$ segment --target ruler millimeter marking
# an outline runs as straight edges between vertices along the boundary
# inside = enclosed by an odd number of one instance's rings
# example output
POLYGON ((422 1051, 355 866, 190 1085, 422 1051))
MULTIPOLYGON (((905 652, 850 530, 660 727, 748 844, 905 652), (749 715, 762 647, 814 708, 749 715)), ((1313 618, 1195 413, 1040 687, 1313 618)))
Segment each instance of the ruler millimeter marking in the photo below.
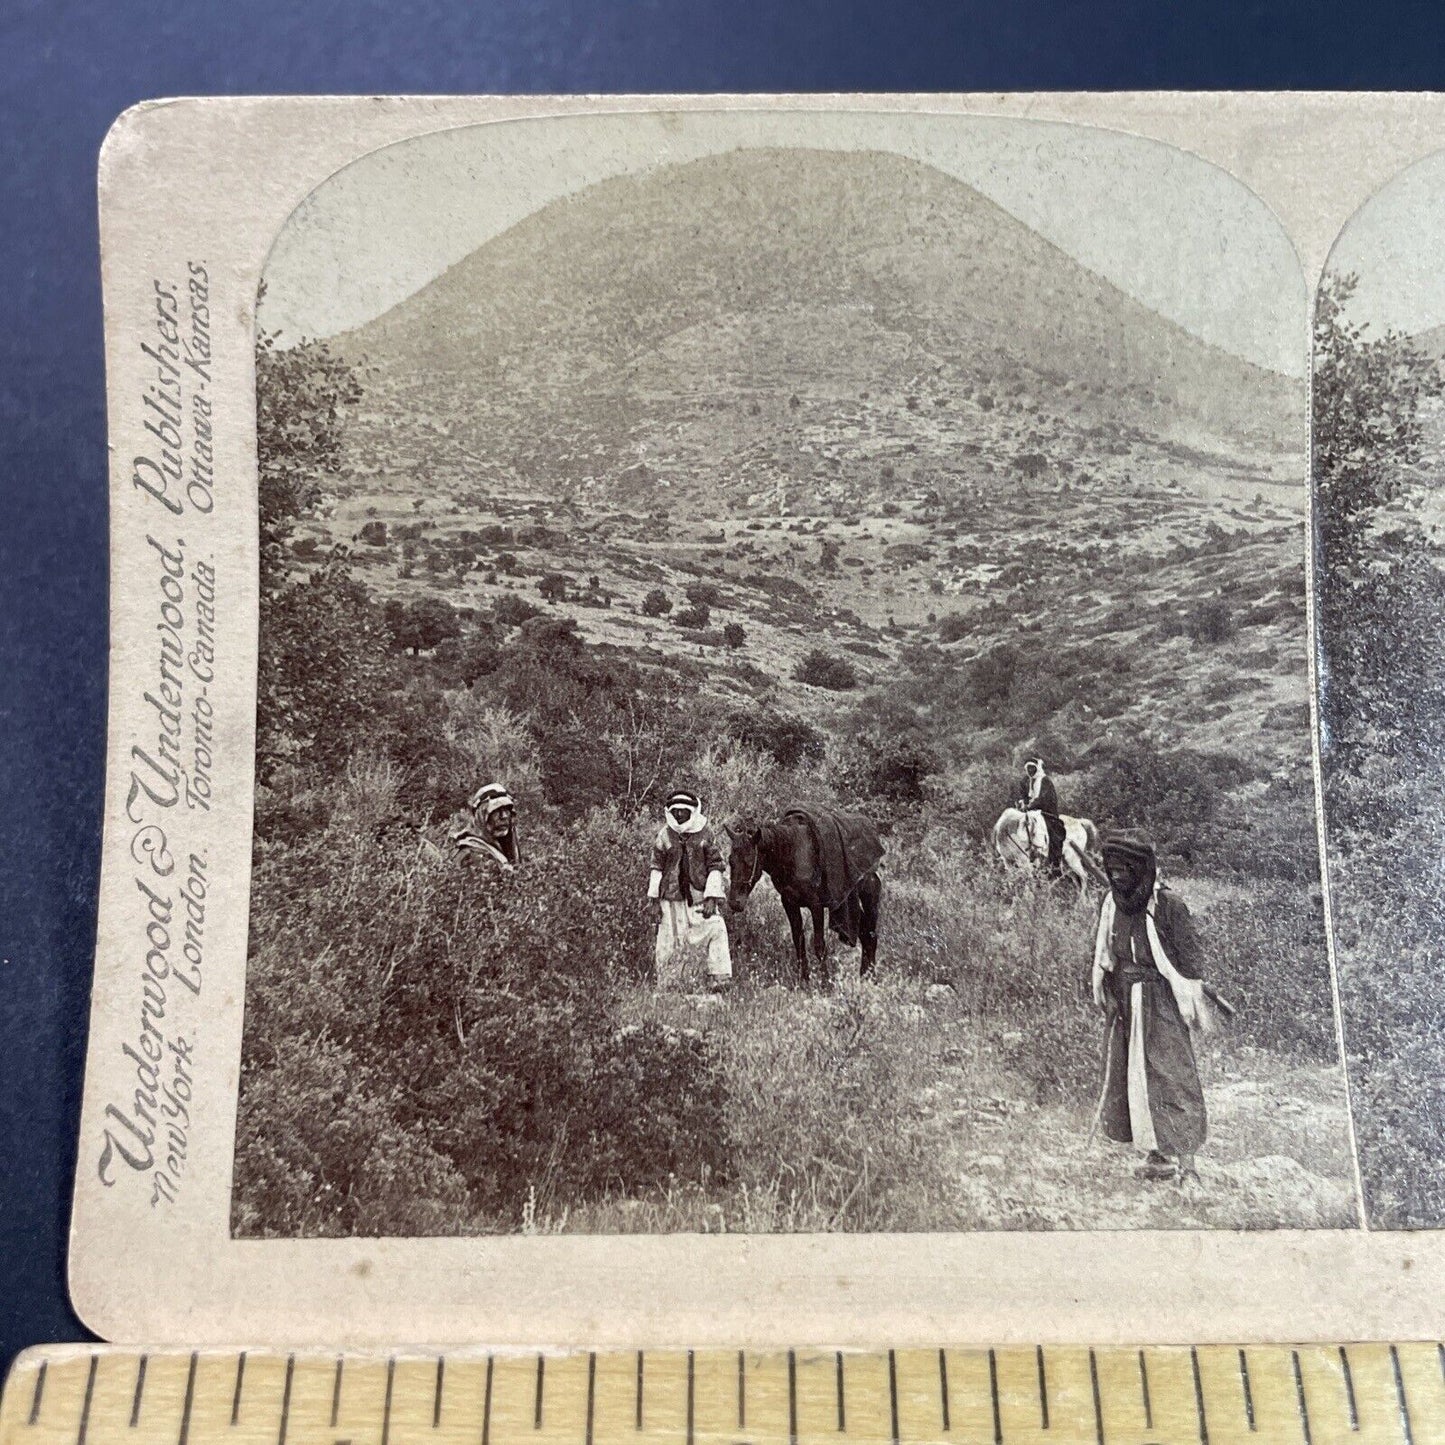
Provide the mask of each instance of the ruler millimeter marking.
POLYGON ((1056 1346, 759 1352, 727 1350, 347 1353, 267 1350, 136 1350, 117 1347, 54 1346, 28 1352, 15 1362, 0 1405, 0 1445, 1388 1445, 1445 1445, 1445 1346, 1432 1344, 1125 1348, 1056 1346))

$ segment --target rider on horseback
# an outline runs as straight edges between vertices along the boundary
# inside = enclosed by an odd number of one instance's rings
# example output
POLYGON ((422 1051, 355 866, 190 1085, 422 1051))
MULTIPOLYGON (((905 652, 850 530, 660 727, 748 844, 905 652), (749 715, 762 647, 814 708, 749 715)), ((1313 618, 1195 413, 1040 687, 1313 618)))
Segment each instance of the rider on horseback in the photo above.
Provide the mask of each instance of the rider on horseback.
POLYGON ((1042 757, 1033 757, 1026 762, 1022 796, 1016 806, 1025 813, 1038 812, 1043 818, 1047 830, 1048 844, 1047 865, 1050 873, 1057 876, 1062 874, 1063 861, 1062 852, 1066 834, 1065 825, 1060 815, 1057 793, 1053 780, 1046 774, 1042 757))

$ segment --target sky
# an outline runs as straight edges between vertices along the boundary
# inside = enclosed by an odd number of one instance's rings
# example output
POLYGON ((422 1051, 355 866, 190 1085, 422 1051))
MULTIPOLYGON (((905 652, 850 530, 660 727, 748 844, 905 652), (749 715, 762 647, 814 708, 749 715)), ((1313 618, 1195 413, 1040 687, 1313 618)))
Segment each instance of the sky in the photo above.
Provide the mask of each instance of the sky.
POLYGON ((1003 118, 854 113, 690 113, 556 117, 472 126, 420 136, 363 157, 318 186, 291 217, 269 256, 260 324, 289 343, 348 330, 381 314, 492 238, 550 202, 609 178, 737 148, 788 145, 897 152, 965 181, 1106 280, 1206 341, 1262 366, 1294 376, 1305 374, 1306 286, 1291 244, 1267 207, 1227 173, 1174 147, 1093 127, 1003 118))
POLYGON ((1445 323, 1445 151, 1438 152, 1406 169, 1377 192, 1346 225, 1331 252, 1327 270, 1358 273, 1359 283, 1348 312, 1355 322, 1368 322, 1377 332, 1390 327, 1412 335, 1445 323))

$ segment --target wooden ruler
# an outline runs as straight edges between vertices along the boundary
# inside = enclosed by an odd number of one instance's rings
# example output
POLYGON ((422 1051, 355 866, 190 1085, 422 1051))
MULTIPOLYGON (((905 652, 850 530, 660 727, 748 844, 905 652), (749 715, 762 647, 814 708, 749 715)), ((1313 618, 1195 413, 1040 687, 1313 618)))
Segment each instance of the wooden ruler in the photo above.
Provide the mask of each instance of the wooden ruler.
POLYGON ((960 1445, 1245 1445, 1334 1445, 1339 1442, 1445 1445, 1445 1347, 1435 1344, 1108 1348, 1036 1347, 764 1352, 741 1351, 346 1353, 53 1346, 27 1351, 13 1366, 0 1408, 0 1445, 659 1445, 821 1445, 825 1442, 956 1442, 960 1445))

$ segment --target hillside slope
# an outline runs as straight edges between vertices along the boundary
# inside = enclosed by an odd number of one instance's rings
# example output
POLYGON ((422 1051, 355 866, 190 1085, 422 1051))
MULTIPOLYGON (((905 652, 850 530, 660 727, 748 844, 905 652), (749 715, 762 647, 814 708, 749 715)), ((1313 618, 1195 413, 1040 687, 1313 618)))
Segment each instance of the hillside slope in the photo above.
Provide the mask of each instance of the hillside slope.
POLYGON ((786 488, 813 501, 843 493, 854 502, 886 495, 905 473, 946 488, 1035 449, 1050 432, 1107 429, 1111 441, 1134 430, 1269 467, 1298 445, 1303 417, 1302 385, 1224 354, 1133 301, 965 184, 912 160, 881 153, 745 150, 605 182, 543 208, 335 346, 368 370, 372 424, 354 429, 354 460, 373 476, 417 475, 444 489, 479 480, 554 494, 593 485, 649 505, 672 484, 708 484, 712 506, 786 488), (971 462, 959 459, 960 442, 978 447, 971 462))

